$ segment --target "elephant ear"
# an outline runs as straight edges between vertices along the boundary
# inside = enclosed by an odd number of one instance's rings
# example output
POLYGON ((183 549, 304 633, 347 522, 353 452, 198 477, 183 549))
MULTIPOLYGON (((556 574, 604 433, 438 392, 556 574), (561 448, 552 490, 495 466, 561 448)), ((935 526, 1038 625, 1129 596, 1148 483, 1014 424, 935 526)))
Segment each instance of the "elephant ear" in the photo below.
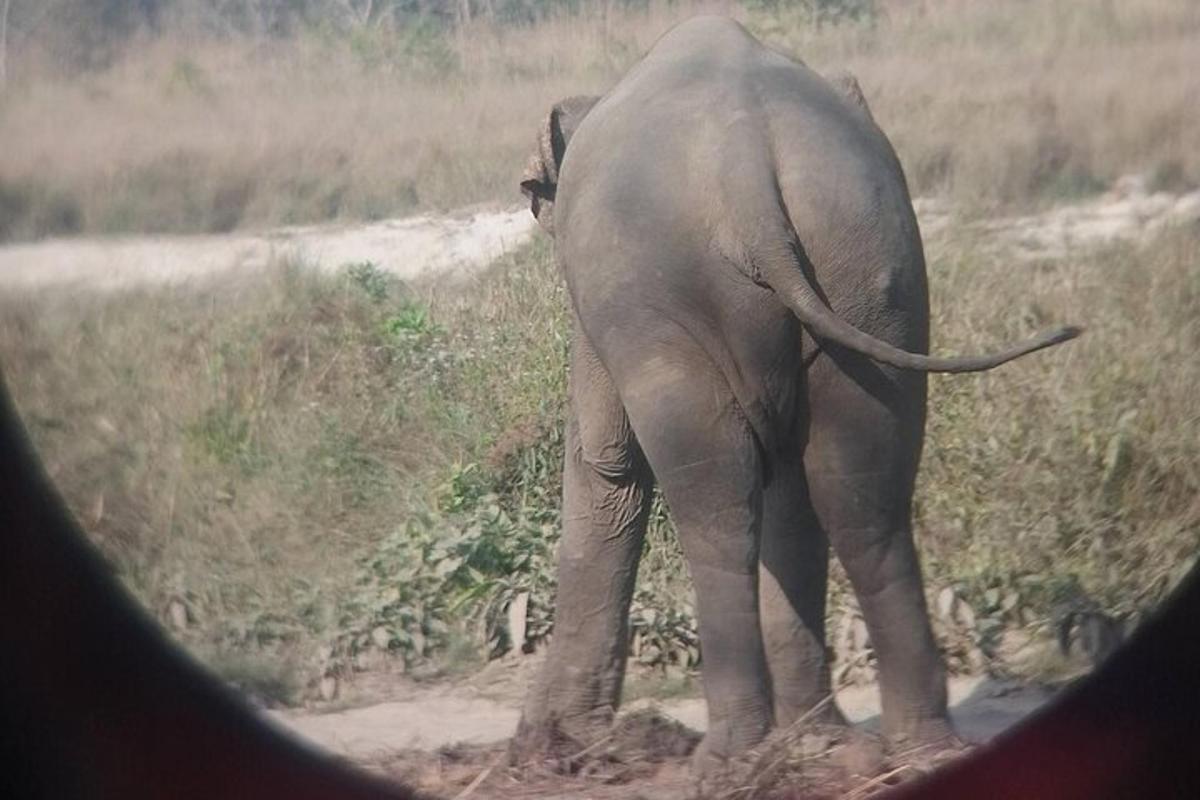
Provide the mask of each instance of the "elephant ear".
POLYGON ((828 75, 828 81, 843 98, 866 114, 867 117, 873 121, 873 117, 864 95, 856 78, 852 73, 846 70, 840 70, 828 75))
POLYGON ((575 96, 556 103, 551 109, 539 133, 536 146, 528 161, 520 182, 521 191, 529 198, 531 212, 548 233, 553 234, 553 207, 557 189, 559 171, 570 139, 578 125, 599 98, 592 96, 575 96))

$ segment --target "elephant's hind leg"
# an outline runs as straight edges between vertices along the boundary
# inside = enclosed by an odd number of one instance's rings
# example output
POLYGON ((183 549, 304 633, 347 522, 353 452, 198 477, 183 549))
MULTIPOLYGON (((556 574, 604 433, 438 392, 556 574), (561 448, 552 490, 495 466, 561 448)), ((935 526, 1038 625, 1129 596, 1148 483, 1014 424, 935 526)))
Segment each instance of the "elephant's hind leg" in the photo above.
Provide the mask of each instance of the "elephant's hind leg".
POLYGON ((930 626, 910 520, 912 495, 922 442, 925 408, 925 375, 882 368, 858 356, 841 354, 820 357, 808 373, 810 419, 804 463, 814 509, 854 589, 878 660, 884 734, 894 746, 902 749, 952 740, 954 735, 948 718, 944 668, 930 626))
POLYGON ((633 424, 675 520, 696 591, 703 658, 703 677, 708 710, 708 730, 696 757, 696 766, 703 772, 714 758, 717 764, 758 744, 770 730, 771 710, 758 613, 758 549, 762 496, 762 459, 752 432, 726 383, 701 352, 689 352, 674 345, 666 357, 644 356, 638 365, 619 378, 621 392, 633 424))
POLYGON ((585 338, 577 332, 573 342, 563 486, 563 533, 558 552, 558 586, 553 637, 545 664, 527 698, 511 754, 518 760, 555 746, 557 738, 566 737, 562 745, 579 749, 606 730, 619 703, 628 647, 628 613, 648 516, 652 478, 610 379, 585 338))
POLYGON ((825 646, 825 616, 829 544, 814 515, 800 457, 781 457, 772 468, 772 479, 765 491, 759 579, 760 610, 764 645, 770 673, 775 725, 786 728, 801 719, 817 723, 841 723, 845 721, 833 702, 830 669, 825 646))

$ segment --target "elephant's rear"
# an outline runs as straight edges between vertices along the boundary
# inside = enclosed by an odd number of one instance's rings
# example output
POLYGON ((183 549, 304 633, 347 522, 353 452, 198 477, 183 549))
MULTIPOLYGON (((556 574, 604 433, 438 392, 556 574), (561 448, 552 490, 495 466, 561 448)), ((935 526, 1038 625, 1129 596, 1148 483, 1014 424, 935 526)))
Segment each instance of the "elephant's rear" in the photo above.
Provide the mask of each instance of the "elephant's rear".
POLYGON ((560 179, 558 247, 586 329, 597 339, 626 337, 631 329, 676 324, 671 312, 679 312, 689 335, 711 354, 744 403, 757 403, 784 417, 791 393, 779 388, 778 372, 800 367, 800 327, 781 301, 762 284, 756 262, 762 251, 797 247, 809 258, 816 282, 832 306, 855 326, 903 348, 923 353, 927 345, 924 265, 919 236, 899 162, 868 112, 809 69, 763 47, 734 20, 701 17, 675 28, 590 112, 573 139, 560 179), (786 365, 763 355, 793 350, 786 365))
POLYGON ((666 243, 700 263, 713 248, 748 274, 754 272, 746 250, 757 240, 779 234, 771 226, 791 228, 814 263, 819 284, 826 264, 844 280, 846 268, 861 272, 860 292, 878 284, 886 291, 923 291, 923 255, 903 173, 890 145, 865 108, 809 69, 764 47, 732 19, 700 16, 673 29, 592 110, 576 134, 565 163, 559 189, 560 219, 577 213, 587 221, 564 233, 558 244, 567 251, 596 252, 594 237, 604 237, 603 249, 650 245, 658 254, 666 243))

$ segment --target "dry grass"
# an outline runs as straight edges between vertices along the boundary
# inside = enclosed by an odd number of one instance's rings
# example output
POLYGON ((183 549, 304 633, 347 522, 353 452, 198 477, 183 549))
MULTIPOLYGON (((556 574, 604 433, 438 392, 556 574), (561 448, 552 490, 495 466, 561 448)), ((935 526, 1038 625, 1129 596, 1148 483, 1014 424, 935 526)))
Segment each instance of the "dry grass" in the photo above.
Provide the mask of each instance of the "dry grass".
POLYGON ((1023 622, 1018 609, 1000 614, 997 595, 985 600, 986 589, 1018 592, 1023 602, 1043 607, 1076 580, 1107 608, 1126 612, 1151 607, 1181 578, 1200 550, 1200 376, 1195 353, 1200 344, 1200 231, 1172 231, 1148 248, 1116 247, 1032 266, 981 255, 969 240, 931 248, 931 287, 935 346, 947 351, 979 351, 992 342, 1025 336, 1057 319, 1085 324, 1085 336, 1054 351, 973 379, 939 375, 931 381, 929 425, 918 498, 917 525, 931 574, 969 586, 978 611, 1023 622))
POLYGON ((983 210, 1091 192, 1130 171, 1150 172, 1163 184, 1200 181, 1200 15, 1200 6, 1187 0, 1141 0, 1118 3, 1107 0, 1020 0, 998 3, 963 0, 920 0, 886 4, 889 16, 878 25, 845 26, 821 31, 764 20, 756 25, 769 40, 783 45, 819 69, 840 64, 857 74, 878 121, 895 143, 915 194, 949 194, 962 205, 983 210))
POLYGON ((352 294, 308 279, 302 272, 282 268, 263 285, 222 288, 205 292, 140 292, 101 298, 56 295, 5 298, 0 329, 5 373, 44 461, 79 519, 148 609, 204 655, 221 654, 226 675, 250 682, 254 657, 267 654, 255 690, 289 700, 296 675, 312 676, 314 648, 293 645, 325 638, 336 622, 333 601, 353 580, 353 556, 404 511, 398 471, 420 454, 395 453, 395 400, 366 404, 365 397, 384 398, 394 382, 382 373, 379 354, 370 347, 372 309, 352 294), (170 604, 182 604, 187 621, 171 619, 170 604))
POLYGON ((211 40, 177 34, 140 44, 108 70, 67 80, 30 68, 18 69, 0 108, 0 238, 76 231, 226 230, 234 227, 331 219, 368 219, 479 202, 511 203, 533 131, 550 103, 564 95, 605 90, 670 24, 700 11, 724 11, 742 17, 768 41, 801 56, 818 70, 849 67, 858 74, 879 121, 894 139, 916 193, 948 193, 967 206, 983 209, 1040 202, 1093 190, 1127 171, 1152 171, 1165 184, 1200 181, 1200 7, 1189 0, 1044 0, 998 4, 976 0, 893 1, 872 21, 815 27, 794 16, 750 13, 728 3, 651 3, 648 8, 552 18, 527 28, 474 27, 457 36, 418 29, 349 37, 306 35, 284 40, 211 40))
POLYGON ((477 27, 458 39, 432 30, 406 37, 381 34, 350 39, 309 36, 277 41, 161 39, 141 46, 109 70, 68 80, 28 76, 0 101, 0 211, 7 191, 12 219, 0 223, 0 235, 26 236, 59 230, 120 231, 226 230, 232 227, 332 219, 374 219, 421 209, 442 209, 486 200, 510 204, 518 200, 517 178, 542 116, 558 97, 606 88, 684 9, 665 9, 620 18, 611 37, 592 16, 551 20, 531 29, 477 27))
POLYGON ((521 269, 481 279, 470 288, 470 303, 459 289, 431 299, 368 270, 331 279, 294 264, 280 264, 260 280, 231 285, 148 290, 97 296, 50 293, 0 297, 0 365, 40 454, 80 521, 149 610, 225 673, 278 700, 294 699, 301 685, 363 648, 339 637, 370 631, 381 606, 376 595, 389 585, 368 582, 383 539, 436 506, 455 464, 483 459, 495 438, 534 419, 558 419, 564 387, 563 297, 554 284, 548 249, 535 245, 524 250, 521 269), (172 615, 172 603, 186 611, 186 625, 172 615))

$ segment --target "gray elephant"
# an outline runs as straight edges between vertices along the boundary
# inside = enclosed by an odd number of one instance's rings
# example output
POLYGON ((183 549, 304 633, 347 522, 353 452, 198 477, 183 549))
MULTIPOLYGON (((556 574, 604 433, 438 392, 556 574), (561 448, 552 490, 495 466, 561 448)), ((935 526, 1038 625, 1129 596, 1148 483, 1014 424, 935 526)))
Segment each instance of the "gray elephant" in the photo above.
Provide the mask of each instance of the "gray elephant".
MULTIPOLYGON (((901 166, 852 79, 829 83, 804 66, 765 48, 732 19, 702 16, 675 27, 604 97, 569 99, 553 106, 522 184, 537 220, 554 236, 556 256, 570 293, 574 324, 555 631, 543 671, 530 692, 513 747, 518 755, 543 743, 550 729, 585 741, 618 707, 627 653, 627 617, 655 478, 666 495, 696 589, 709 729, 698 753, 699 765, 740 753, 817 706, 831 691, 824 627, 828 547, 831 543, 857 594, 879 662, 884 735, 898 749, 951 739, 943 668, 930 627, 909 520, 926 414, 926 373, 984 370, 1078 335, 1078 328, 1062 328, 996 355, 941 359, 927 356, 929 313, 923 248, 901 166)), ((840 720, 836 707, 826 705, 825 721, 840 720)))

